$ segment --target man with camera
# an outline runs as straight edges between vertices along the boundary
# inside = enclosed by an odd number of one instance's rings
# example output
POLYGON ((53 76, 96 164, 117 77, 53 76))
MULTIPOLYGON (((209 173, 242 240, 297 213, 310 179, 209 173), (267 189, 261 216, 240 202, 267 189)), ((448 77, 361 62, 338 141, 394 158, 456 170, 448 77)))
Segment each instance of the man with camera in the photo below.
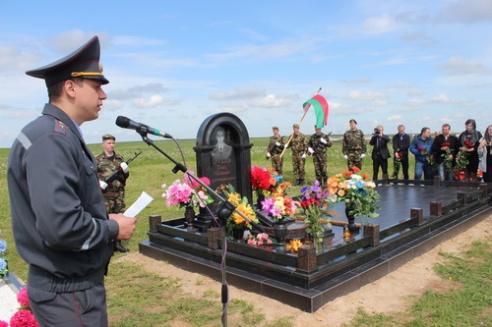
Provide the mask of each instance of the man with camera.
POLYGON ((383 133, 384 131, 383 126, 379 125, 374 129, 374 133, 371 138, 370 143, 373 147, 372 153, 373 167, 373 180, 377 180, 379 168, 381 167, 383 178, 388 178, 388 158, 390 158, 389 151, 387 145, 390 141, 389 137, 383 133))

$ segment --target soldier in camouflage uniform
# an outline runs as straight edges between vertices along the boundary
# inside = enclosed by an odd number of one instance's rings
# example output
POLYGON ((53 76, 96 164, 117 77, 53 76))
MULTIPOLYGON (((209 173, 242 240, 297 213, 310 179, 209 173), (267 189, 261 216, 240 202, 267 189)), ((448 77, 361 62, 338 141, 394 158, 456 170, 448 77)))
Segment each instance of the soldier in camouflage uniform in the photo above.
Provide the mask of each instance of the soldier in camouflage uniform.
POLYGON ((274 135, 270 138, 268 147, 266 157, 271 159, 273 169, 280 175, 282 175, 283 161, 283 157, 280 156, 284 148, 284 141, 283 137, 279 135, 279 128, 275 126, 272 129, 274 135))
POLYGON ((294 123, 293 128, 293 133, 290 139, 290 142, 285 145, 285 147, 290 147, 292 151, 292 158, 293 170, 296 181, 294 184, 294 186, 304 185, 305 173, 305 162, 307 146, 307 139, 305 135, 299 132, 299 125, 294 123))
POLYGON ((342 150, 344 157, 347 161, 347 165, 349 170, 355 166, 361 169, 362 165, 362 160, 365 156, 366 150, 366 144, 363 132, 357 129, 357 123, 354 118, 349 121, 350 129, 344 133, 343 140, 342 150))
MULTIPOLYGON (((98 169, 97 170, 99 179, 103 182, 117 170, 121 170, 120 166, 124 161, 123 157, 115 153, 114 149, 115 143, 115 137, 109 134, 105 134, 102 138, 102 142, 103 152, 96 157, 98 165, 98 169)), ((113 213, 123 213, 126 207, 125 200, 125 186, 129 173, 126 167, 126 172, 120 172, 117 176, 103 191, 103 196, 108 214, 113 213)), ((128 252, 128 249, 122 246, 121 241, 116 241, 116 250, 120 252, 128 252)))
POLYGON ((308 152, 312 155, 315 171, 316 178, 320 183, 321 185, 326 186, 328 177, 327 170, 327 156, 326 152, 327 148, 332 146, 332 143, 329 138, 329 135, 324 134, 321 132, 321 128, 317 128, 315 125, 315 133, 310 138, 308 142, 308 152))

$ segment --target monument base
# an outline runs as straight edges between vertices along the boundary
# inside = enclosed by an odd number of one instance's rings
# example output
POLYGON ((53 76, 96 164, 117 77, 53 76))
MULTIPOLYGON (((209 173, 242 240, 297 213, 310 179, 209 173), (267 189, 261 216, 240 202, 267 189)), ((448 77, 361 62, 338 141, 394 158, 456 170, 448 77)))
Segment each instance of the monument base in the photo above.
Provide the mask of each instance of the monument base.
MULTIPOLYGON (((227 248, 226 270, 228 283, 249 291, 269 297, 308 312, 314 312, 333 299, 356 290, 368 283, 370 283, 395 270, 410 260, 430 250, 440 243, 464 231, 492 214, 492 210, 487 190, 472 188, 402 186, 394 184, 380 189, 383 210, 380 217, 372 222, 379 222, 380 230, 376 227, 370 236, 365 236, 362 232, 351 235, 350 239, 343 239, 343 227, 333 226, 334 236, 325 239, 323 251, 319 253, 303 249, 303 258, 298 258, 302 254, 277 253, 274 248, 256 248, 237 241, 228 241, 227 248), (431 199, 435 199, 430 206, 435 206, 438 201, 441 215, 423 215, 423 208, 420 215, 415 215, 415 206, 427 203, 431 199), (406 220, 399 212, 405 208, 412 216, 406 220), (418 202, 409 203, 403 199, 411 199, 418 202)), ((183 219, 175 219, 161 223, 157 232, 149 232, 149 240, 139 243, 139 251, 143 254, 158 260, 164 260, 181 268, 204 274, 220 281, 221 273, 220 265, 223 245, 221 241, 211 242, 218 247, 210 247, 210 241, 200 233, 188 233, 180 227, 183 219)), ((429 213, 431 208, 424 210, 429 213)))

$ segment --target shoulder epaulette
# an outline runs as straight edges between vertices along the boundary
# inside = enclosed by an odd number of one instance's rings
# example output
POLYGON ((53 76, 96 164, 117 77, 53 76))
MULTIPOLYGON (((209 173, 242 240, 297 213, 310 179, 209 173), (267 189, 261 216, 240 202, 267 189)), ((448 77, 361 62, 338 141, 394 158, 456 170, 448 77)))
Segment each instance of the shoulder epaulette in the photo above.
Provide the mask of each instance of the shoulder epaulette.
POLYGON ((67 126, 62 122, 56 119, 54 129, 53 131, 61 134, 66 135, 67 131, 67 126))

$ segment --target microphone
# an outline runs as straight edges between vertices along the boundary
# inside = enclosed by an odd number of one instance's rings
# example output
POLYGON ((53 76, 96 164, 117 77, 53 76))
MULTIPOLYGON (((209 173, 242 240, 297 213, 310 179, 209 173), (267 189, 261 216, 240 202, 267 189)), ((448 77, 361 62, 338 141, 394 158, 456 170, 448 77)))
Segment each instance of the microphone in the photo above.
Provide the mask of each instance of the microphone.
POLYGON ((172 139, 172 136, 164 132, 161 132, 157 129, 152 128, 147 125, 136 122, 126 117, 122 116, 118 116, 116 120, 116 125, 122 128, 134 129, 138 132, 150 133, 151 134, 164 137, 164 138, 168 138, 172 139))

